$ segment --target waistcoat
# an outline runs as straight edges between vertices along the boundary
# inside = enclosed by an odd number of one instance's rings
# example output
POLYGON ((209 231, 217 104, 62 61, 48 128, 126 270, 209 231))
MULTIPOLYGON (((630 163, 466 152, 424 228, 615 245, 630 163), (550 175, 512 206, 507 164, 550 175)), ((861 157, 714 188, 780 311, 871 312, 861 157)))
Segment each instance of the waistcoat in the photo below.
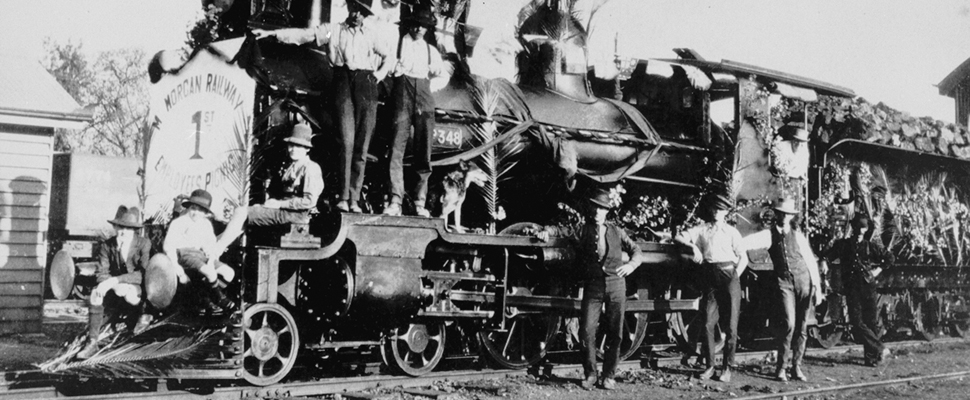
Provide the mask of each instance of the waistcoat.
POLYGON ((616 275, 619 267, 623 264, 622 259, 622 247, 620 237, 616 227, 607 224, 605 231, 606 250, 603 258, 599 259, 597 251, 596 225, 589 224, 584 227, 584 239, 581 245, 583 268, 587 278, 601 278, 606 275, 616 275))
POLYGON ((772 261, 776 274, 789 273, 796 274, 808 272, 808 268, 802 256, 800 247, 796 239, 796 235, 794 229, 787 233, 778 232, 775 228, 770 228, 772 239, 771 245, 768 250, 769 255, 772 261))

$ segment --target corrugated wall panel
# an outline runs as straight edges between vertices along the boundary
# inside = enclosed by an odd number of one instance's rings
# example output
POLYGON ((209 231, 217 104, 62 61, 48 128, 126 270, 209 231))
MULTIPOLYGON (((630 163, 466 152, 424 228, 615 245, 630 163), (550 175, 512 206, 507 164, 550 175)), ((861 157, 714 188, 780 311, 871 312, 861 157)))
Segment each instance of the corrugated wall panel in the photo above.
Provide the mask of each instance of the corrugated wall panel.
POLYGON ((44 278, 44 269, 46 265, 48 218, 53 147, 52 136, 41 134, 0 132, 0 305, 0 333, 37 331, 41 327, 44 278))

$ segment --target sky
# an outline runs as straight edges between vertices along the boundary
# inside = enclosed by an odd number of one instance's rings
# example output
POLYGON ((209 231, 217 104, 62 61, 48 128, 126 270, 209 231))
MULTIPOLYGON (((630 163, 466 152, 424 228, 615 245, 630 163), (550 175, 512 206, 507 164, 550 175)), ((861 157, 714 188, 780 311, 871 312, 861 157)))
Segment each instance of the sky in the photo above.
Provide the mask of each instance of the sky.
MULTIPOLYGON (((954 116, 954 100, 939 95, 935 85, 970 56, 970 0, 798 0, 609 0, 593 15, 591 44, 601 53, 612 54, 617 36, 619 53, 640 58, 675 58, 672 48, 690 47, 709 60, 727 59, 765 67, 848 87, 872 103, 881 102, 916 116, 929 116, 952 123, 954 116)), ((201 0, 33 0, 29 1, 3 0, 4 12, 0 14, 0 51, 39 59, 43 53, 42 41, 47 37, 60 43, 81 43, 85 51, 93 53, 127 47, 141 48, 150 55, 159 50, 181 48, 188 25, 200 15, 201 0)), ((514 27, 516 5, 523 0, 472 0, 472 16, 487 23, 481 46, 489 46, 489 40, 502 41, 497 32, 510 32, 514 27)), ((587 5, 604 4, 604 0, 578 0, 587 5)), ((473 71, 485 75, 496 71, 473 71)))

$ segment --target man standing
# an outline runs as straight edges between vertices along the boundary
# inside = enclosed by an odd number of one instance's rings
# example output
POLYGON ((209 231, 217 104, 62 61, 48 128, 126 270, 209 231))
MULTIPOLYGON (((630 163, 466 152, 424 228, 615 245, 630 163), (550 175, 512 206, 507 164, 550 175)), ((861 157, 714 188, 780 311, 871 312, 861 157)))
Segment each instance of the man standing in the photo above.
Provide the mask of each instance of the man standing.
POLYGON ((437 49, 425 40, 428 30, 435 28, 435 18, 430 10, 422 8, 400 22, 407 32, 401 36, 398 44, 397 65, 394 72, 394 84, 392 95, 395 128, 390 155, 390 173, 391 189, 390 202, 384 213, 388 215, 401 215, 401 205, 404 192, 403 160, 409 137, 413 138, 412 145, 412 168, 418 177, 414 192, 415 213, 420 216, 429 217, 430 213, 425 207, 428 184, 428 179, 432 171, 430 163, 434 125, 435 103, 430 90, 430 78, 441 75, 444 68, 441 56, 437 49))
POLYGON ((284 139, 290 160, 282 170, 274 174, 267 189, 268 198, 264 203, 248 207, 242 206, 238 207, 220 238, 215 253, 219 254, 241 234, 244 221, 256 226, 275 226, 293 223, 309 223, 311 212, 315 212, 318 199, 324 188, 324 183, 320 166, 309 158, 309 151, 312 146, 312 130, 307 124, 295 124, 290 136, 284 139))
POLYGON ((741 294, 740 277, 747 265, 748 261, 739 231, 725 221, 728 211, 733 205, 730 199, 723 195, 713 195, 707 199, 705 219, 709 222, 690 228, 676 237, 675 241, 692 247, 695 262, 701 263, 701 279, 704 283, 703 308, 705 311, 705 325, 707 368, 700 376, 701 379, 710 379, 714 373, 715 328, 720 320, 720 325, 727 337, 724 348, 723 371, 718 380, 729 383, 737 341, 737 328, 741 294))
POLYGON ((794 201, 786 198, 780 198, 774 202, 775 220, 771 227, 744 238, 745 250, 760 249, 767 249, 774 268, 776 278, 778 302, 782 308, 780 315, 778 339, 778 361, 775 377, 780 381, 789 381, 785 369, 792 349, 791 362, 791 378, 802 382, 807 379, 800 366, 806 343, 808 314, 812 309, 813 293, 816 301, 821 301, 818 267, 807 238, 800 232, 793 228, 792 221, 797 212, 794 201))
POLYGON ((849 317, 853 330, 853 336, 862 341, 866 365, 876 367, 882 361, 887 351, 881 342, 877 333, 878 313, 874 283, 875 278, 887 267, 893 263, 894 257, 879 243, 866 239, 870 226, 870 218, 858 212, 850 222, 853 230, 852 237, 840 239, 834 243, 826 258, 831 262, 839 262, 843 272, 843 286, 849 311, 849 317))
POLYGON ((98 339, 103 321, 105 296, 110 292, 134 306, 141 306, 143 273, 148 264, 151 246, 150 241, 136 234, 136 230, 142 227, 139 208, 120 206, 114 219, 108 221, 115 229, 117 235, 102 242, 99 249, 99 261, 96 274, 98 284, 91 293, 89 299, 89 342, 76 356, 80 359, 88 359, 99 351, 98 339))
POLYGON ((342 187, 339 201, 335 207, 342 211, 362 212, 358 202, 363 184, 367 156, 376 121, 378 88, 378 83, 383 80, 394 65, 389 49, 392 42, 382 34, 383 30, 365 17, 373 12, 358 0, 347 0, 349 15, 345 21, 336 25, 323 24, 313 28, 292 28, 269 31, 253 29, 256 38, 275 37, 283 43, 300 44, 312 42, 319 46, 328 45, 328 53, 333 69, 333 84, 341 150, 338 158, 342 187))
POLYGON ((606 339, 602 374, 598 382, 604 389, 611 390, 615 388, 614 374, 618 363, 626 298, 626 277, 634 272, 643 261, 640 248, 622 229, 605 221, 611 206, 608 191, 599 188, 589 200, 590 216, 584 225, 575 230, 552 227, 547 227, 535 234, 537 238, 544 241, 549 239, 550 235, 570 237, 575 243, 578 265, 585 277, 581 310, 581 322, 584 345, 584 355, 583 362, 585 377, 581 384, 584 389, 590 390, 597 381, 596 356, 596 335, 602 309, 605 305, 607 326, 604 327, 606 339), (623 263, 622 258, 623 252, 629 256, 630 262, 623 263))

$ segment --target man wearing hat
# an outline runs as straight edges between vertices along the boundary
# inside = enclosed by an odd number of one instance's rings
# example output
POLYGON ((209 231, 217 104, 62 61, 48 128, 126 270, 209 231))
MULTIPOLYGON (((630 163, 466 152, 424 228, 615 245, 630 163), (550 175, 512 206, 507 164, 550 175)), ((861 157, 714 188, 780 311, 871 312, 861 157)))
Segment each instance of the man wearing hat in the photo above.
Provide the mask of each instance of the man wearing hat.
POLYGON ((136 207, 128 208, 120 205, 113 220, 107 220, 114 228, 116 235, 103 241, 99 247, 96 277, 98 284, 89 296, 89 342, 76 357, 83 359, 89 358, 99 351, 98 339, 103 321, 104 311, 104 298, 110 292, 134 306, 141 306, 143 273, 149 261, 151 242, 135 232, 142 227, 140 212, 136 207))
POLYGON ((785 368, 791 355, 791 378, 802 382, 807 379, 800 366, 807 339, 808 317, 811 311, 813 295, 816 303, 822 300, 818 266, 806 236, 792 226, 793 219, 798 212, 793 200, 786 198, 780 198, 774 202, 772 207, 775 213, 773 224, 766 229, 748 236, 744 240, 746 250, 767 249, 774 268, 778 303, 782 308, 777 326, 780 327, 777 338, 779 342, 778 361, 775 377, 780 381, 788 381, 785 368))
POLYGON ((723 371, 718 380, 729 383, 737 340, 737 327, 741 296, 740 277, 747 265, 748 261, 739 231, 725 221, 729 209, 733 207, 731 199, 724 195, 714 194, 705 199, 704 218, 707 222, 689 229, 676 236, 674 241, 692 247, 695 262, 701 263, 701 280, 704 284, 702 309, 706 311, 705 316, 705 326, 707 369, 700 375, 700 379, 710 379, 714 373, 714 352, 710 350, 715 348, 715 328, 720 320, 720 325, 726 336, 724 350, 723 371))
POLYGON ((879 243, 870 239, 871 221, 864 213, 857 213, 850 222, 852 229, 852 237, 837 240, 829 250, 826 259, 841 266, 843 279, 843 292, 846 296, 849 312, 849 317, 853 330, 853 336, 864 344, 864 356, 866 365, 876 367, 882 361, 888 351, 881 342, 878 333, 878 313, 875 289, 875 278, 894 262, 894 256, 879 243))
POLYGON ((443 74, 444 66, 440 52, 426 40, 427 31, 435 29, 435 16, 428 8, 418 8, 410 15, 401 20, 401 24, 405 31, 398 41, 397 64, 393 72, 394 82, 392 93, 392 107, 394 118, 394 131, 390 156, 390 202, 384 213, 390 215, 400 215, 404 191, 403 160, 409 137, 412 138, 412 170, 419 176, 414 189, 415 214, 427 217, 431 215, 425 207, 428 185, 428 179, 432 171, 430 163, 433 137, 435 104, 430 87, 430 78, 443 74))
POLYGON ((330 61, 333 67, 333 85, 339 132, 338 140, 340 144, 339 163, 342 188, 336 208, 345 211, 361 212, 358 202, 362 186, 370 142, 376 124, 378 85, 389 73, 394 64, 390 48, 393 42, 393 37, 386 37, 388 30, 365 18, 372 13, 369 7, 360 0, 347 0, 349 15, 345 21, 335 25, 327 23, 311 28, 292 28, 269 31, 256 29, 252 31, 257 38, 275 37, 283 43, 300 44, 313 42, 318 46, 327 45, 330 61))
POLYGON ((222 288, 234 278, 235 272, 231 267, 218 261, 221 252, 217 250, 217 241, 212 223, 209 219, 212 196, 204 189, 196 189, 182 204, 185 209, 184 213, 170 223, 163 245, 163 250, 176 267, 176 272, 181 283, 187 283, 191 279, 185 271, 190 271, 194 274, 201 275, 210 288, 208 305, 213 312, 232 311, 236 304, 224 295, 222 288))
POLYGON ((588 391, 597 383, 606 390, 613 390, 616 384, 614 377, 618 362, 626 300, 626 277, 633 273, 643 261, 640 248, 622 229, 606 221, 607 215, 612 207, 608 191, 603 188, 595 188, 589 200, 591 218, 587 218, 585 224, 576 229, 548 226, 535 234, 538 239, 545 241, 551 236, 569 237, 576 245, 577 265, 584 277, 584 286, 580 322, 584 347, 584 378, 580 385, 588 391), (602 374, 597 382, 596 354, 597 346, 596 335, 601 314, 605 304, 605 336, 606 340, 602 374), (625 252, 630 260, 624 264, 622 257, 625 252))
POLYGON ((806 178, 808 170, 810 158, 809 151, 807 144, 809 141, 809 133, 803 122, 790 122, 778 129, 778 139, 773 145, 772 149, 774 165, 779 172, 786 176, 794 178, 806 178))
POLYGON ((311 147, 312 130, 308 124, 295 124, 290 135, 285 140, 290 161, 281 170, 274 174, 267 189, 268 199, 262 204, 238 207, 228 223, 225 231, 220 237, 218 250, 219 254, 242 233, 244 221, 256 226, 274 226, 292 223, 309 223, 311 213, 315 211, 318 199, 324 188, 324 183, 321 169, 318 164, 310 159, 309 154, 311 147))

